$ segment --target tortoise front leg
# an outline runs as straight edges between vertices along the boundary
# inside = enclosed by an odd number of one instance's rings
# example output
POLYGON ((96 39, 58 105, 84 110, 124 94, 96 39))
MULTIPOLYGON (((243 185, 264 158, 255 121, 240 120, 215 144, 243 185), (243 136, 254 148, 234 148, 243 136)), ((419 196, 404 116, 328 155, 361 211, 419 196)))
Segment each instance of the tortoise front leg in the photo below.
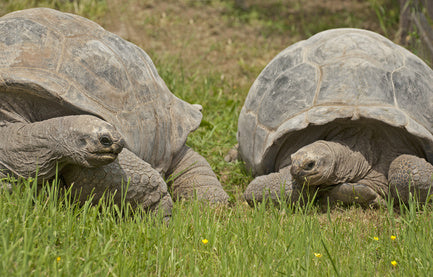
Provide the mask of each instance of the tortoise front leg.
POLYGON ((146 210, 157 210, 162 209, 165 217, 171 216, 172 200, 167 190, 167 186, 163 179, 158 172, 147 163, 126 148, 124 148, 115 161, 107 165, 93 168, 87 168, 74 165, 69 165, 64 167, 61 174, 67 185, 72 185, 72 192, 79 194, 79 200, 83 203, 92 193, 93 197, 93 203, 97 203, 104 194, 108 192, 115 193, 114 199, 116 204, 121 204, 122 192, 128 187, 126 193, 125 200, 133 206, 141 206, 146 210))
POLYGON ((357 204, 362 207, 377 208, 380 206, 384 206, 385 204, 383 197, 378 193, 370 187, 364 184, 358 183, 342 183, 337 185, 329 187, 321 188, 318 194, 319 201, 322 208, 327 208, 328 204, 332 207, 339 203, 346 205, 357 204))
POLYGON ((388 176, 391 196, 396 199, 400 199, 403 203, 407 204, 411 193, 418 202, 425 203, 433 194, 433 165, 429 163, 424 159, 413 155, 409 155, 405 154, 398 157, 391 163, 388 176))
POLYGON ((290 172, 290 166, 281 169, 280 171, 256 177, 247 187, 244 193, 244 197, 250 206, 254 206, 254 202, 260 203, 268 199, 272 201, 276 206, 283 200, 282 197, 289 203, 295 203, 300 200, 308 201, 308 196, 307 192, 303 190, 302 185, 298 185, 292 180, 292 176, 290 172))
POLYGON ((183 150, 174 161, 174 166, 168 171, 167 176, 172 176, 170 181, 172 189, 172 195, 174 199, 191 199, 195 194, 199 200, 206 200, 213 203, 216 202, 226 203, 229 197, 218 180, 215 174, 212 170, 208 162, 200 155, 190 148, 185 146, 183 150))

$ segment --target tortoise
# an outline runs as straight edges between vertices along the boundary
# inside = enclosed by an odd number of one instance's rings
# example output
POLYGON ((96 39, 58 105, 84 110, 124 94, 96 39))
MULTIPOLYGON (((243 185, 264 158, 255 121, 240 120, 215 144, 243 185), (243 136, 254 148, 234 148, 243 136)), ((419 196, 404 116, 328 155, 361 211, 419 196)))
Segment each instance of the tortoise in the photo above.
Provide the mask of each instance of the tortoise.
POLYGON ((323 31, 303 41, 293 44, 278 54, 264 69, 252 85, 239 116, 237 137, 240 157, 256 178, 247 186, 244 196, 249 204, 269 198, 276 203, 284 197, 291 203, 316 194, 316 198, 322 205, 355 204, 365 207, 377 207, 390 197, 399 197, 402 203, 407 203, 410 193, 418 195, 418 201, 426 201, 432 184, 433 160, 433 71, 418 57, 379 34, 362 29, 343 28, 323 31))
POLYGON ((150 57, 139 47, 107 31, 97 24, 83 17, 46 8, 35 8, 10 13, 0 18, 0 166, 2 178, 9 174, 26 177, 37 175, 38 180, 49 180, 58 173, 62 180, 76 192, 80 192, 79 200, 84 201, 92 194, 94 202, 99 200, 106 191, 117 192, 115 200, 120 201, 121 190, 129 183, 125 199, 135 206, 140 205, 147 210, 155 210, 159 205, 166 215, 170 215, 172 199, 191 198, 195 192, 197 198, 214 202, 226 202, 228 197, 207 161, 185 144, 188 134, 198 128, 202 117, 200 104, 191 105, 172 94, 158 73, 150 57), (169 178, 172 191, 171 197, 164 178, 169 178))

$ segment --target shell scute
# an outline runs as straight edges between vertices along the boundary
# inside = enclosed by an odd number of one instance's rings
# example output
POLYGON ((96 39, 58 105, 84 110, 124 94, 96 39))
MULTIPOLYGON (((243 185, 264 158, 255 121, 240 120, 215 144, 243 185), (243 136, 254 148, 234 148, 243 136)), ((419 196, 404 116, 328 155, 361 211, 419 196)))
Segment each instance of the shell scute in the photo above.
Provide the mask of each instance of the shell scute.
POLYGON ((248 95, 244 106, 251 110, 255 110, 259 107, 262 100, 265 94, 269 89, 269 84, 278 76, 283 72, 301 63, 302 61, 302 53, 301 42, 291 48, 283 51, 279 54, 268 64, 263 72, 253 84, 251 90, 257 91, 254 97, 248 97, 248 95), (293 47, 297 47, 296 49, 292 50, 293 47))
MULTIPOLYGON (((157 92, 159 97, 163 98, 163 101, 169 101, 169 94, 168 89, 160 90, 164 85, 155 69, 155 67, 153 63, 145 52, 133 44, 122 39, 115 35, 109 33, 100 40, 113 51, 124 68, 128 69, 124 80, 128 80, 129 82, 134 88, 136 92, 134 96, 139 103, 147 103, 153 101, 157 92), (142 76, 147 76, 147 78, 143 78, 142 76)), ((134 105, 134 102, 129 104, 134 105)))
POLYGON ((406 66, 394 72, 392 76, 395 90, 395 95, 400 109, 405 111, 410 114, 413 119, 429 129, 431 133, 433 130, 433 115, 431 112, 433 109, 433 74, 430 76, 426 76, 426 74, 418 69, 406 66))
POLYGON ((326 36, 327 31, 323 32, 322 40, 317 43, 313 40, 309 43, 306 52, 306 59, 319 65, 323 65, 334 62, 338 60, 346 60, 351 57, 358 57, 375 63, 377 67, 382 67, 386 70, 391 71, 399 67, 403 66, 404 61, 402 56, 397 52, 395 50, 397 46, 383 39, 378 39, 377 35, 373 33, 364 30, 360 32, 355 30, 348 37, 347 32, 343 32, 332 37, 326 36))
POLYGON ((280 125, 283 120, 289 116, 312 105, 315 95, 318 81, 317 70, 315 66, 305 63, 301 64, 283 72, 271 83, 263 99, 260 107, 258 113, 259 122, 267 126, 272 129, 274 129, 280 125))
POLYGON ((121 92, 126 92, 130 87, 128 79, 126 75, 126 71, 122 63, 117 56, 112 53, 114 52, 99 40, 90 39, 85 41, 85 43, 68 47, 68 49, 71 53, 71 57, 78 60, 83 65, 93 74, 97 76, 98 80, 105 81, 118 91, 121 92))
POLYGON ((5 18, 20 18, 30 20, 34 23, 33 24, 37 23, 42 25, 49 29, 54 30, 64 37, 74 37, 86 35, 96 36, 105 33, 105 30, 100 26, 94 22, 85 18, 70 13, 54 12, 48 8, 34 8, 13 12, 2 17, 5 18))
POLYGON ((54 70, 57 66, 60 56, 58 49, 62 49, 62 37, 42 25, 23 18, 15 18, 4 21, 0 23, 0 46, 0 68, 13 67, 42 68, 49 70, 54 70), (51 50, 56 48, 56 51, 51 50))
MULTIPOLYGON (((351 118, 357 115, 357 111, 356 107, 350 106, 315 106, 305 113, 307 118, 305 121, 312 124, 321 125, 325 124, 331 120, 329 119, 346 118, 351 118)), ((292 121, 296 118, 291 118, 293 119, 289 121, 298 124, 297 121, 292 121)))
POLYGON ((394 97, 390 72, 376 66, 367 60, 358 58, 347 58, 349 59, 340 60, 334 63, 330 63, 323 66, 321 72, 323 72, 321 85, 316 104, 319 105, 327 104, 360 105, 367 105, 382 104, 386 103, 390 105, 394 105, 394 97))

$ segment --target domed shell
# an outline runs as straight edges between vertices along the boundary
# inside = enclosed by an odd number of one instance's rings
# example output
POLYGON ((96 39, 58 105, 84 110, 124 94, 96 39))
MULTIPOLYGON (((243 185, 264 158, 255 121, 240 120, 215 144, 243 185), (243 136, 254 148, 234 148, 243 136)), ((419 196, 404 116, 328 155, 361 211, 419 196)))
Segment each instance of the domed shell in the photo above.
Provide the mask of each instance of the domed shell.
POLYGON ((200 110, 174 96, 160 77, 151 59, 142 49, 105 30, 97 24, 82 17, 45 8, 35 8, 11 13, 0 18, 0 97, 15 105, 4 107, 0 102, 0 126, 8 121, 21 121, 30 122, 43 120, 53 117, 74 114, 93 114, 110 122, 122 133, 130 150, 162 172, 166 171, 170 165, 174 155, 183 147, 188 134, 199 126, 202 116, 200 110))
POLYGON ((433 71, 420 59, 405 49, 376 33, 359 29, 334 29, 319 33, 306 40, 290 46, 277 55, 263 70, 251 87, 238 121, 238 137, 240 155, 256 176, 275 170, 275 158, 288 136, 309 126, 322 125, 338 119, 358 119, 363 118, 379 120, 392 126, 404 128, 421 140, 428 160, 433 162, 433 71))

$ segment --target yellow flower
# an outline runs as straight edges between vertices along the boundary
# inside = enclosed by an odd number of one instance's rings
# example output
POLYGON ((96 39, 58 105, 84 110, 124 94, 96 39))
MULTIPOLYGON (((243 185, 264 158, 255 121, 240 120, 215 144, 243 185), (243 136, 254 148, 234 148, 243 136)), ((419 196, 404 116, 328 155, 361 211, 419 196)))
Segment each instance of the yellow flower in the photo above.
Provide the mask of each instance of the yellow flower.
POLYGON ((202 243, 206 245, 208 242, 208 240, 207 239, 203 239, 202 242, 202 243))
POLYGON ((379 240, 379 238, 375 236, 375 237, 372 238, 377 241, 379 240))
POLYGON ((314 253, 314 254, 317 258, 321 258, 322 256, 322 254, 318 253, 314 253))
POLYGON ((397 262, 394 260, 392 261, 391 262, 392 266, 396 267, 397 266, 397 262))
POLYGON ((396 236, 392 235, 391 234, 391 238, 390 236, 391 240, 395 240, 396 238, 396 236))
POLYGON ((61 258, 59 255, 56 259, 57 263, 58 262, 62 259, 61 258))

